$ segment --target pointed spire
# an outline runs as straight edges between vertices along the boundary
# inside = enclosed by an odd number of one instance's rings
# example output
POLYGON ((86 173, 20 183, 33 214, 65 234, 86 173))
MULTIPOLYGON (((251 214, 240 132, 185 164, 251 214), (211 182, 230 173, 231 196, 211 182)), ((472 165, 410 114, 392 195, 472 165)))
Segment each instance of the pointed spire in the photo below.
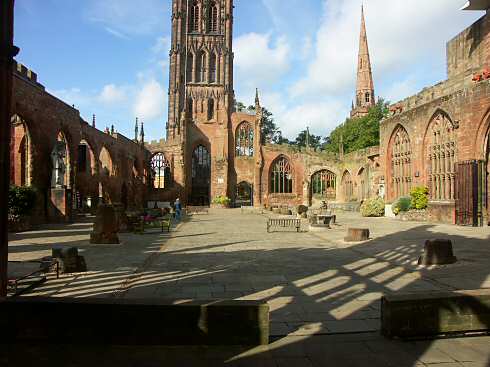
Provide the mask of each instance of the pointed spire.
POLYGON ((259 92, 258 88, 256 88, 256 92, 255 103, 256 107, 261 105, 260 104, 259 92))
POLYGON ((138 140, 139 126, 138 124, 139 120, 138 122, 138 117, 136 117, 135 128, 135 138, 134 138, 137 143, 138 140))
POLYGON ((110 129, 111 135, 114 135, 115 131, 114 125, 112 123, 111 127, 111 131, 110 129))
POLYGON ((374 84, 373 79, 367 35, 365 17, 363 4, 361 10, 361 23, 358 60, 357 79, 356 96, 355 107, 350 115, 357 117, 367 114, 369 108, 375 104, 374 84))
POLYGON ((92 127, 95 128, 96 126, 96 115, 94 114, 93 114, 92 118, 93 116, 92 123, 92 127))
POLYGON ((144 130, 144 125, 143 121, 141 121, 140 136, 140 143, 143 144, 144 144, 144 139, 145 135, 144 130))

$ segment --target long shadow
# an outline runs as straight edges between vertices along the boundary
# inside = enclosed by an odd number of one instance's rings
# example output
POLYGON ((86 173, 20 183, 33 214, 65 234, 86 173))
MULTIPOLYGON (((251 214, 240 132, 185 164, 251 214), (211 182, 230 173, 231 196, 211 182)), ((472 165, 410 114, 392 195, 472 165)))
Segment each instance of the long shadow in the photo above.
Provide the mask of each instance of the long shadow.
POLYGON ((18 233, 9 235, 9 241, 19 241, 31 239, 44 238, 68 237, 73 236, 81 236, 90 234, 92 231, 92 229, 88 229, 85 226, 84 231, 78 230, 74 231, 70 231, 71 228, 62 232, 57 232, 35 233, 18 233))
MULTIPOLYGON (((424 361, 427 353, 438 346, 433 341, 409 342, 385 340, 379 336, 379 300, 381 295, 445 289, 479 289, 487 279, 490 267, 489 240, 434 232, 435 226, 422 225, 415 228, 374 239, 369 242, 344 248, 334 246, 309 248, 299 247, 219 251, 221 247, 244 242, 218 243, 155 254, 153 261, 128 287, 126 297, 139 297, 143 294, 153 297, 181 299, 191 298, 200 299, 235 298, 265 300, 271 305, 272 345, 268 348, 228 348, 209 356, 210 349, 185 348, 161 351, 151 348, 131 348, 109 347, 102 354, 94 353, 99 347, 81 347, 84 356, 76 367, 100 361, 105 365, 131 366, 142 365, 237 365, 242 366, 283 365, 330 366, 413 366, 424 361), (415 263, 423 247, 423 239, 449 238, 453 241, 459 262, 454 265, 430 268, 418 268, 415 263), (213 249, 217 251, 198 252, 213 249), (204 364, 204 359, 212 364, 204 364)), ((61 350, 56 345, 44 348, 32 347, 41 362, 48 359, 48 351, 60 364, 74 347, 61 350)), ((95 286, 102 288, 110 279, 94 277, 77 296, 98 297, 106 294, 94 290, 95 286)), ((486 351, 477 339, 467 345, 459 340, 445 342, 450 345, 461 343, 476 354, 486 351)), ((457 347, 445 351, 449 362, 458 363, 457 347)), ((490 364, 490 360, 480 362, 490 364)))

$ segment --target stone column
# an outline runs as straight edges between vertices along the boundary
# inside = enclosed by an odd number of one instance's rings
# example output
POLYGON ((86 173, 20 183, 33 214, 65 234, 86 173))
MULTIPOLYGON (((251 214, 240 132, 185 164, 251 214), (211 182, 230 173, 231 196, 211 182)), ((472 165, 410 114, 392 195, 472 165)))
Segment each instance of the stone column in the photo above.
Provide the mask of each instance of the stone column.
POLYGON ((5 0, 0 3, 0 219, 0 297, 6 296, 7 290, 8 243, 7 226, 8 228, 8 190, 10 178, 10 139, 12 95, 12 75, 13 57, 18 53, 18 49, 13 44, 13 20, 14 0, 5 0))

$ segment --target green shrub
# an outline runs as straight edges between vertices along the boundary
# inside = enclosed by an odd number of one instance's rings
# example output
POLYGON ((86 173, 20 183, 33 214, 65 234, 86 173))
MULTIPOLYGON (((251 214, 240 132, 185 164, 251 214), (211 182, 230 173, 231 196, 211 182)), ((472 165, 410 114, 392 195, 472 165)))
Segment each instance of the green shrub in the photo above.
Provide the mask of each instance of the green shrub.
POLYGON ((9 190, 9 200, 8 204, 9 212, 9 217, 17 217, 29 215, 33 209, 35 205, 36 199, 36 191, 31 187, 27 187, 11 186, 9 190))
POLYGON ((218 196, 213 199, 212 203, 215 204, 226 206, 229 206, 231 202, 231 199, 225 196, 218 196))
POLYGON ((419 186, 421 187, 413 187, 410 193, 411 197, 411 204, 412 208, 419 210, 427 209, 428 205, 429 197, 429 192, 428 188, 424 186, 419 186))
POLYGON ((392 206, 392 210, 395 215, 397 215, 401 212, 406 212, 410 210, 411 208, 411 197, 400 197, 392 206))
POLYGON ((367 217, 379 217, 384 216, 385 212, 385 203, 383 199, 381 198, 371 198, 373 199, 368 199, 363 202, 360 209, 362 216, 367 217))

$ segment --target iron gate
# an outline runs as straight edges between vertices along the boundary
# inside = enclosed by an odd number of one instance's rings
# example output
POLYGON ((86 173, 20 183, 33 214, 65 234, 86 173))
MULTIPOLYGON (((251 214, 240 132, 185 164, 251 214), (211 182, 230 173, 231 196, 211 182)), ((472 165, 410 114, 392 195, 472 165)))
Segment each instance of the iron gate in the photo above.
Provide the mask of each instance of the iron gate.
POLYGON ((487 201, 487 196, 486 171, 485 162, 475 160, 458 163, 456 173, 456 185, 455 189, 456 197, 456 221, 458 225, 471 226, 483 226, 484 218, 484 211, 487 201))

